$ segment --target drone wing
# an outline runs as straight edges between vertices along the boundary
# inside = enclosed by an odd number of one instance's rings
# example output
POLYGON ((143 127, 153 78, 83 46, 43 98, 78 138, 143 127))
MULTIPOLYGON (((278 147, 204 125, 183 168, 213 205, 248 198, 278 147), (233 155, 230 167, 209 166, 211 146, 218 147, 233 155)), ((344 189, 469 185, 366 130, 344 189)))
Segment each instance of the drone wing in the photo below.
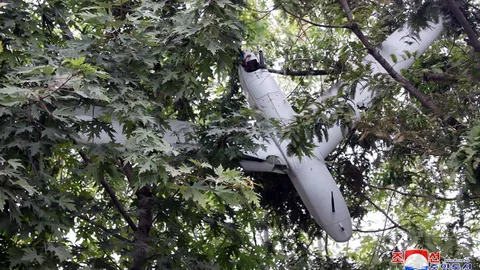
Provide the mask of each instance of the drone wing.
MULTIPOLYGON (((285 160, 281 152, 272 140, 264 140, 254 139, 254 142, 262 146, 255 153, 251 152, 245 153, 244 157, 241 161, 240 164, 245 171, 258 172, 267 172, 285 174, 287 167, 285 160)), ((164 133, 163 139, 177 149, 184 149, 189 147, 193 147, 198 144, 192 136, 187 136, 187 134, 193 134, 194 131, 191 123, 183 121, 169 120, 168 122, 170 129, 167 129, 164 133)), ((113 130, 112 134, 114 139, 113 141, 107 132, 103 131, 92 138, 92 137, 85 133, 78 133, 79 143, 88 143, 101 144, 113 142, 120 144, 125 144, 127 140, 127 136, 123 132, 123 127, 118 120, 112 117, 111 125, 113 130)), ((77 119, 85 121, 93 121, 101 117, 105 114, 101 107, 94 107, 88 110, 80 109, 76 110, 75 114, 77 119)))

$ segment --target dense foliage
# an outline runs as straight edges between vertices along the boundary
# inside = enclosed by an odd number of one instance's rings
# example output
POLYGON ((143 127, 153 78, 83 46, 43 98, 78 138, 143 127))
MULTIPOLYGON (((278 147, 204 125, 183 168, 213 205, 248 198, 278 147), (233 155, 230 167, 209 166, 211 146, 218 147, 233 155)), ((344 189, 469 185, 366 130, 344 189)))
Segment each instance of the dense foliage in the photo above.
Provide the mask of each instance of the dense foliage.
MULTIPOLYGON (((462 19, 445 0, 417 0, 350 1, 351 15, 345 8, 346 1, 326 0, 304 1, 190 1, 120 0, 116 1, 56 0, 32 1, 11 0, 0 4, 0 269, 389 269, 392 250, 419 247, 442 252, 443 257, 458 258, 478 256, 480 221, 480 131, 479 108, 480 50, 478 38, 480 11, 478 0, 457 1, 462 19), (291 139, 290 154, 308 155, 312 138, 339 120, 345 129, 347 139, 327 158, 330 166, 354 217, 355 235, 348 245, 332 243, 310 217, 288 178, 281 175, 242 172, 238 164, 244 152, 258 149, 252 139, 266 136, 276 124, 263 120, 257 111, 249 109, 242 94, 236 73, 238 50, 243 46, 262 50, 296 111, 301 113, 294 122, 284 128, 284 137, 291 139), (374 77, 359 63, 368 52, 354 30, 356 25, 374 46, 407 22, 415 30, 443 16, 446 32, 403 76, 437 106, 428 108, 390 76, 374 77), (359 123, 351 124, 352 110, 336 97, 318 105, 319 110, 306 109, 339 79, 352 86, 362 78, 368 78, 378 97, 359 123), (162 139, 170 119, 193 122, 197 145, 178 148, 162 139), (78 132, 89 133, 93 142, 100 132, 112 133, 112 118, 119 119, 128 137, 126 145, 110 144, 78 143, 78 132), (75 118, 76 111, 95 106, 104 106, 107 116, 93 122, 75 118)), ((351 96, 353 87, 346 87, 341 94, 345 99, 351 96)))

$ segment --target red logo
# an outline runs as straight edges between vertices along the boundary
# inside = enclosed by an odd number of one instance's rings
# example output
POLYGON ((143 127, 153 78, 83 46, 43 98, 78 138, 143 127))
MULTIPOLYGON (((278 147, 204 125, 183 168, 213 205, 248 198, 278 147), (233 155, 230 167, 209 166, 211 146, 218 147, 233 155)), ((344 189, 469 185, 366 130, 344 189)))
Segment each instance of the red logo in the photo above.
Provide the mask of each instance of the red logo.
POLYGON ((403 253, 404 252, 394 252, 396 251, 392 252, 392 261, 390 262, 395 263, 402 263, 404 262, 403 253))
POLYGON ((431 252, 429 255, 429 261, 430 263, 434 263, 435 264, 440 263, 440 251, 436 253, 431 252))

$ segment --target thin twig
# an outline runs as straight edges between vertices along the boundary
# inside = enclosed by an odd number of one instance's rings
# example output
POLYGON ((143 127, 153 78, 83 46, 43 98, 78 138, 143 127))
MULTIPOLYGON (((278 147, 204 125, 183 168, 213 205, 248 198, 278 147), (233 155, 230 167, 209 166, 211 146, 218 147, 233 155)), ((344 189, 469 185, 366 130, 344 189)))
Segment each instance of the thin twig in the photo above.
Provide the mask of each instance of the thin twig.
POLYGON ((374 233, 386 231, 391 230, 399 227, 395 226, 397 225, 393 225, 393 226, 386 228, 381 229, 369 230, 353 229, 352 231, 356 232, 365 233, 374 233))
POLYGON ((57 23, 58 23, 64 35, 67 40, 73 40, 74 38, 74 36, 67 23, 65 18, 59 10, 51 3, 49 3, 49 4, 51 8, 54 12, 57 19, 57 23))
POLYGON ((306 19, 304 17, 300 17, 289 11, 284 7, 282 7, 282 10, 288 14, 292 16, 305 22, 318 27, 336 29, 348 29, 349 27, 350 26, 340 25, 341 26, 335 25, 331 25, 319 24, 306 19))
POLYGON ((386 217, 393 225, 397 226, 397 227, 405 232, 409 233, 409 230, 402 226, 396 222, 391 218, 390 217, 386 212, 374 203, 371 199, 366 196, 364 196, 365 200, 366 200, 386 217))
POLYGON ((100 224, 97 223, 91 220, 87 217, 83 215, 79 215, 75 217, 77 217, 96 227, 100 228, 100 229, 109 234, 122 241, 128 242, 131 243, 132 241, 124 237, 114 233, 109 229, 100 224))
MULTIPOLYGON (((374 259, 375 259, 378 247, 381 245, 385 234, 385 229, 387 226, 387 218, 385 218, 384 223, 384 229, 381 234, 381 237, 379 237, 372 256, 369 263, 371 266, 374 259)), ((395 194, 393 191, 390 196, 390 198, 389 203, 387 208, 386 213, 389 214, 391 206, 395 194)))
POLYGON ((338 149, 334 155, 330 155, 325 158, 325 161, 332 161, 339 157, 341 154, 345 153, 347 146, 349 146, 357 129, 356 128, 352 128, 349 132, 348 137, 347 135, 346 141, 345 139, 343 145, 339 150, 338 149))
POLYGON ((250 21, 246 21, 245 24, 251 24, 262 20, 271 14, 269 13, 271 12, 268 12, 264 14, 260 17, 254 20, 250 21))
POLYGON ((275 6, 272 9, 268 10, 259 10, 246 6, 245 7, 245 8, 251 11, 257 12, 260 13, 270 13, 278 8, 279 7, 275 6))
POLYGON ((117 269, 122 270, 122 268, 115 262, 114 258, 113 258, 108 254, 107 254, 105 250, 104 253, 112 262, 116 267, 117 269))
POLYGON ((291 263, 288 264, 293 266, 297 264, 300 260, 301 259, 307 256, 308 255, 308 251, 311 245, 315 239, 314 237, 311 237, 310 241, 305 248, 306 252, 304 253, 300 256, 294 261, 291 263))
MULTIPOLYGON (((381 190, 387 190, 392 191, 405 196, 415 197, 420 198, 424 198, 433 200, 448 201, 455 201, 459 199, 456 197, 452 198, 433 195, 428 195, 416 194, 405 192, 400 191, 393 188, 388 187, 374 186, 376 185, 367 184, 367 186, 373 188, 381 190)), ((480 199, 480 196, 469 196, 468 199, 474 200, 476 199, 480 199)))

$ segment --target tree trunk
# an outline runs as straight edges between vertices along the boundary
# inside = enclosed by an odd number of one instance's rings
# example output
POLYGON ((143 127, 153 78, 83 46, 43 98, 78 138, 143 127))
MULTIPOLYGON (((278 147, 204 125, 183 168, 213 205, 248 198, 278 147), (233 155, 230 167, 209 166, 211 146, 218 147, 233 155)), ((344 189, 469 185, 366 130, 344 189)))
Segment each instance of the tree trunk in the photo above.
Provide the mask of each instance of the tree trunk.
POLYGON ((153 219, 152 211, 153 205, 152 194, 148 187, 144 187, 136 192, 136 194, 138 201, 138 229, 135 231, 134 236, 133 264, 130 270, 141 270, 145 268, 148 251, 149 232, 152 225, 153 219))

